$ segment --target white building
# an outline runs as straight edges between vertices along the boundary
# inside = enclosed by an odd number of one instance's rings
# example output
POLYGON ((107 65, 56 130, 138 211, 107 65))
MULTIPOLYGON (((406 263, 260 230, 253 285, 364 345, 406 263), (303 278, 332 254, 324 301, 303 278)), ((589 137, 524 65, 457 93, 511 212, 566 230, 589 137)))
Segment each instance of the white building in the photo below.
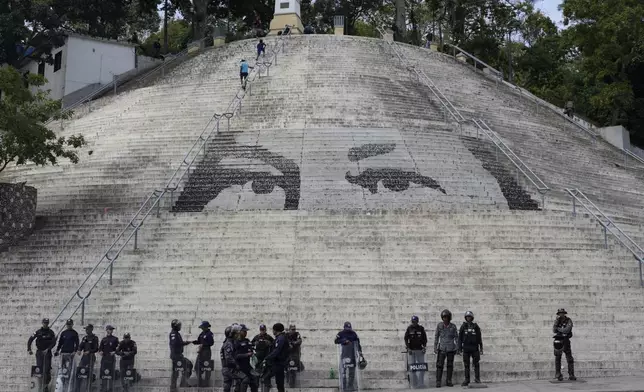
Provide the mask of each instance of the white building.
POLYGON ((134 45, 127 43, 68 33, 65 45, 52 51, 54 58, 54 65, 34 62, 28 64, 20 71, 42 74, 49 82, 41 88, 51 90, 50 95, 52 99, 64 99, 67 104, 90 93, 101 86, 111 82, 114 76, 130 71, 136 67, 136 54, 134 45))

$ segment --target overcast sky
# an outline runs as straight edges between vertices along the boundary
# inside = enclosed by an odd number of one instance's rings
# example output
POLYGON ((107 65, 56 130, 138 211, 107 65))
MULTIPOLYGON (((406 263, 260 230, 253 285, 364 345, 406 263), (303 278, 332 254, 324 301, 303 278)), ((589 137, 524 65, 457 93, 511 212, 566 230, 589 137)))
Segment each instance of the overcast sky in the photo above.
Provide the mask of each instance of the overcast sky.
POLYGON ((551 18, 559 27, 561 27, 562 15, 560 11, 559 12, 558 7, 562 2, 564 0, 541 0, 537 2, 537 8, 543 10, 545 14, 551 18))

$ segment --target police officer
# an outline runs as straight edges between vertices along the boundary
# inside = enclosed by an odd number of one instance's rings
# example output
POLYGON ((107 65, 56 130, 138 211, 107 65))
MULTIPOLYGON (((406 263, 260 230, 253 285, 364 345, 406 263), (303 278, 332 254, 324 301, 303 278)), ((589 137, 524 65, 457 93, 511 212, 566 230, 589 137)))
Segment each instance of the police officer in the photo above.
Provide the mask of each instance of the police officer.
POLYGON ((66 329, 60 334, 58 344, 54 356, 58 356, 62 351, 61 367, 65 368, 70 372, 73 361, 73 357, 79 347, 79 335, 73 328, 74 323, 72 319, 66 320, 66 329))
MULTIPOLYGON (((79 367, 88 367, 90 373, 87 382, 90 385, 93 381, 93 369, 95 361, 95 355, 99 349, 99 342, 98 337, 93 332, 93 324, 89 324, 85 326, 86 335, 81 341, 78 350, 82 354, 79 367)), ((81 382, 76 382, 76 390, 80 392, 81 382)), ((85 388, 89 390, 89 386, 85 388)))
POLYGON ((341 345, 341 363, 349 365, 345 368, 348 369, 348 381, 343 369, 340 369, 343 386, 343 390, 347 391, 350 390, 355 390, 354 380, 355 382, 355 369, 358 364, 356 362, 356 351, 362 359, 362 350, 359 338, 355 331, 353 331, 351 323, 347 321, 344 323, 343 330, 337 334, 334 342, 341 345))
POLYGON ((285 388, 284 384, 286 363, 288 358, 289 345, 286 337, 284 333, 285 329, 283 323, 275 323, 273 326, 273 334, 275 337, 274 349, 266 356, 266 361, 270 364, 276 384, 278 392, 284 392, 285 388))
POLYGON ((210 372, 206 372, 202 375, 201 367, 203 362, 207 361, 211 364, 210 366, 212 369, 212 357, 211 348, 214 344, 214 336, 211 330, 210 331, 211 325, 208 321, 202 321, 199 327, 202 331, 196 340, 191 343, 198 345, 196 363, 195 363, 198 380, 198 386, 200 387, 209 385, 210 376, 210 372))
POLYGON ((464 374, 464 380, 461 386, 468 386, 470 382, 470 357, 471 357, 474 369, 475 383, 480 383, 480 367, 479 365, 480 357, 483 353, 482 335, 480 328, 477 323, 474 322, 474 313, 468 310, 464 315, 465 321, 461 326, 459 332, 459 351, 463 352, 464 374))
POLYGON ((31 346, 33 341, 36 340, 36 359, 37 365, 42 371, 44 379, 44 392, 48 391, 47 385, 51 382, 51 368, 52 350, 56 343, 56 337, 54 332, 49 327, 49 319, 45 318, 42 321, 42 327, 35 332, 28 340, 27 347, 29 355, 34 355, 31 346))
MULTIPOLYGON (((116 355, 121 356, 120 363, 120 374, 122 385, 124 386, 129 383, 124 379, 127 369, 134 369, 135 357, 137 353, 137 347, 136 342, 131 339, 130 333, 125 333, 123 336, 123 339, 119 344, 116 350, 116 355)), ((136 375, 132 375, 135 377, 136 381, 136 375)))
MULTIPOLYGON (((408 357, 408 363, 414 364, 417 363, 425 363, 424 353, 426 352, 427 338, 426 332, 423 326, 419 324, 419 318, 415 315, 411 317, 411 323, 405 332, 404 339, 408 357)), ((411 376, 415 378, 411 385, 420 388, 424 388, 424 372, 413 372, 411 376)))
POLYGON ((293 359, 298 365, 299 371, 304 371, 304 366, 301 361, 301 351, 302 339, 294 324, 289 325, 289 332, 287 333, 287 337, 289 344, 289 358, 293 359))
MULTIPOLYGON (((254 337, 251 342, 254 348, 258 363, 263 362, 272 349, 274 344, 274 338, 266 332, 266 327, 263 323, 259 327, 259 334, 254 337)), ((265 378, 263 381, 265 386, 269 389, 271 388, 270 378, 265 378)))
POLYGON ((234 381, 234 377, 237 366, 235 359, 235 338, 241 329, 238 325, 233 325, 225 328, 225 338, 220 351, 220 355, 222 366, 223 386, 224 392, 230 392, 234 381))
POLYGON ((574 374, 574 359, 572 353, 570 339, 573 335, 572 331, 573 327, 573 323, 571 319, 567 317, 567 313, 565 309, 561 308, 557 312, 557 317, 553 326, 553 333, 555 333, 555 338, 560 340, 564 346, 559 349, 555 349, 554 353, 555 355, 556 379, 563 382, 563 376, 561 373, 561 366, 562 352, 565 353, 568 367, 569 380, 573 381, 577 380, 574 374))
POLYGON ((435 334, 434 348, 434 352, 437 356, 436 387, 441 387, 443 368, 447 359, 447 366, 446 385, 449 387, 453 386, 452 381, 454 357, 458 350, 459 344, 459 337, 457 327, 451 322, 452 318, 452 313, 446 309, 441 312, 442 322, 438 323, 435 334))
POLYGON ((106 336, 101 341, 99 345, 99 352, 102 356, 101 361, 101 374, 104 374, 104 371, 109 369, 112 376, 112 380, 102 380, 102 390, 105 392, 113 389, 113 383, 115 376, 116 357, 115 356, 119 341, 117 337, 113 335, 114 327, 110 325, 105 326, 106 332, 106 336))
POLYGON ((188 341, 184 341, 180 333, 182 324, 179 320, 175 319, 171 321, 171 330, 169 337, 170 358, 172 362, 171 391, 176 391, 176 383, 178 376, 178 372, 175 371, 175 362, 180 361, 184 366, 185 380, 189 379, 192 373, 192 363, 183 355, 184 347, 185 346, 192 343, 188 341))
POLYGON ((246 337, 248 329, 244 324, 240 324, 240 332, 235 342, 235 361, 240 372, 241 384, 240 383, 241 392, 245 392, 250 385, 251 392, 258 392, 258 380, 251 372, 252 368, 250 362, 250 360, 253 355, 253 348, 250 340, 246 337))

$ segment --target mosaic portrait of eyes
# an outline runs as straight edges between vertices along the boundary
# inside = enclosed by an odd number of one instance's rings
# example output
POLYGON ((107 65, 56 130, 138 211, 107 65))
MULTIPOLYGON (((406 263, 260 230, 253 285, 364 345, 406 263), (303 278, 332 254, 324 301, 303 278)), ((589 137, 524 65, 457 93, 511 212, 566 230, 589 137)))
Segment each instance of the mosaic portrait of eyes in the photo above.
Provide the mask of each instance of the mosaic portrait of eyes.
POLYGON ((384 187, 392 191, 399 192, 409 189, 411 182, 424 187, 435 189, 446 195, 446 192, 436 181, 429 177, 420 175, 414 172, 404 171, 400 169, 385 168, 383 169, 372 169, 370 168, 363 171, 360 175, 354 176, 349 172, 346 173, 345 178, 349 183, 357 185, 369 190, 373 194, 378 193, 378 184, 381 180, 384 187))
MULTIPOLYGON (((421 175, 415 172, 394 168, 388 168, 376 169, 368 168, 358 175, 354 176, 348 171, 344 177, 349 183, 360 186, 368 190, 373 194, 377 193, 378 189, 378 183, 382 182, 383 186, 391 191, 400 192, 407 190, 412 183, 425 187, 438 190, 446 195, 446 191, 435 180, 429 177, 421 175)), ((383 143, 381 144, 365 144, 359 147, 351 148, 348 153, 348 157, 349 161, 356 162, 372 157, 387 154, 394 151, 396 147, 396 143, 383 143)))
POLYGON ((299 206, 300 190, 300 169, 295 162, 259 146, 246 146, 237 144, 232 133, 221 133, 214 140, 209 151, 204 159, 190 176, 187 184, 174 207, 173 211, 202 211, 208 203, 217 198, 222 191, 235 185, 244 186, 249 183, 252 190, 255 194, 264 195, 274 192, 276 187, 281 188, 285 193, 284 210, 297 210, 299 206), (221 163, 225 159, 243 159, 249 162, 246 167, 240 166, 232 167, 221 163), (265 171, 253 171, 260 166, 271 166, 282 174, 275 174, 265 171), (250 162, 262 162, 259 166, 250 162))

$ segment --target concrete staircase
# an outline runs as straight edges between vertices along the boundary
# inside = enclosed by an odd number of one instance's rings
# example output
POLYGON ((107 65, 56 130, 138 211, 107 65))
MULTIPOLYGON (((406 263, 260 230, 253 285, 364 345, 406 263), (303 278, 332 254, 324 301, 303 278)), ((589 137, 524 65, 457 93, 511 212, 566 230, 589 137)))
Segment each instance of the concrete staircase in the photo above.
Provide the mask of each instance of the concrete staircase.
MULTIPOLYGON (((113 286, 103 281, 89 298, 85 322, 116 325, 118 336, 129 331, 140 347, 136 365, 143 372, 142 391, 166 391, 169 380, 167 337, 171 318, 182 319, 187 337, 195 338, 199 321, 209 319, 220 342, 225 325, 242 321, 256 331, 258 323, 296 323, 304 338, 302 387, 327 389, 338 384, 328 376, 332 366, 337 371, 333 338, 346 319, 351 321, 361 337, 369 365, 365 374, 366 387, 394 389, 405 386, 402 337, 410 316, 416 313, 431 335, 443 307, 453 310, 458 325, 465 310, 473 310, 484 332, 486 351, 482 367, 485 381, 550 378, 553 374, 551 327, 556 308, 566 307, 575 322, 574 352, 580 377, 598 377, 637 374, 644 365, 638 326, 643 323, 638 272, 631 255, 611 241, 607 250, 598 226, 582 215, 570 217, 568 199, 560 190, 565 186, 579 187, 640 235, 642 168, 623 164, 615 150, 562 127, 552 115, 540 114, 508 92, 450 60, 410 47, 407 54, 423 65, 454 103, 486 121, 554 190, 543 211, 534 211, 537 197, 515 180, 506 161, 497 163, 489 144, 461 133, 445 122, 439 107, 391 56, 383 41, 355 37, 293 36, 268 76, 253 84, 253 96, 244 100, 242 112, 206 146, 207 156, 195 165, 177 193, 172 213, 165 207, 160 217, 148 220, 139 236, 139 250, 128 249, 115 264, 113 286)), ((44 168, 29 166, 8 169, 3 181, 25 181, 39 189, 40 230, 22 244, 0 255, 0 291, 4 299, 1 332, 13 338, 0 348, 2 356, 13 360, 0 365, 1 390, 26 391, 30 361, 23 345, 42 317, 55 315, 150 192, 164 184, 214 113, 222 113, 239 89, 237 48, 245 48, 244 57, 252 57, 254 43, 248 40, 237 47, 210 51, 185 63, 156 85, 131 91, 66 124, 61 134, 83 133, 90 142, 80 164, 44 168)), ((457 380, 461 379, 462 364, 457 363, 457 380)))

